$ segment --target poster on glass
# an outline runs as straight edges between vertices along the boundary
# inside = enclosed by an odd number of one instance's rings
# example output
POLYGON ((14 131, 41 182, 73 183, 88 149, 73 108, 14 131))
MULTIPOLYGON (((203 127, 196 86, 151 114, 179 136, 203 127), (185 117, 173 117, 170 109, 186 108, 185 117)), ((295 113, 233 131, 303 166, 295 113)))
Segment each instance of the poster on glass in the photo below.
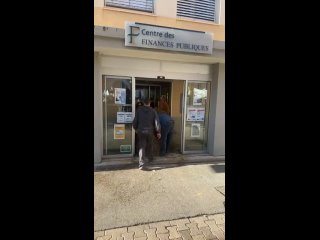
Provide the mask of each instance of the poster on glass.
POLYGON ((193 91, 193 105, 201 105, 203 104, 203 100, 206 99, 207 95, 207 90, 205 89, 200 89, 194 88, 193 91))
POLYGON ((197 116, 197 109, 195 108, 189 107, 187 110, 187 121, 195 121, 197 116))
POLYGON ((125 120, 124 118, 125 122, 126 123, 132 123, 133 119, 132 118, 132 112, 126 112, 125 115, 125 120))
POLYGON ((125 139, 125 125, 123 124, 114 124, 114 139, 118 140, 119 139, 125 139))
POLYGON ((115 104, 126 104, 126 89, 124 88, 115 88, 115 104))
POLYGON ((191 137, 200 137, 200 123, 192 123, 191 126, 191 137))
POLYGON ((125 123, 125 114, 127 113, 123 112, 117 112, 117 123, 125 123))
POLYGON ((205 113, 205 108, 198 108, 197 111, 196 121, 204 121, 205 113))

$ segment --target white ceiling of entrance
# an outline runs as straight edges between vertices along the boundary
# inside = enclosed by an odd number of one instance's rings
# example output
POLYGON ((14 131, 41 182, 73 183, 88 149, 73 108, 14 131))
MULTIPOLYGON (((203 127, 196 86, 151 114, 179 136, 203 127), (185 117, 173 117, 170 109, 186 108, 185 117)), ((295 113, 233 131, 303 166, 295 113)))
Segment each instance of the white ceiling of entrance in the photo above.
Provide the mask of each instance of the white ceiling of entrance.
POLYGON ((94 50, 103 54, 112 56, 131 57, 147 59, 162 60, 166 60, 183 62, 202 63, 210 64, 217 63, 224 63, 224 59, 220 58, 216 58, 211 56, 200 56, 187 54, 169 53, 162 52, 158 51, 137 50, 114 48, 109 48, 95 47, 94 50))

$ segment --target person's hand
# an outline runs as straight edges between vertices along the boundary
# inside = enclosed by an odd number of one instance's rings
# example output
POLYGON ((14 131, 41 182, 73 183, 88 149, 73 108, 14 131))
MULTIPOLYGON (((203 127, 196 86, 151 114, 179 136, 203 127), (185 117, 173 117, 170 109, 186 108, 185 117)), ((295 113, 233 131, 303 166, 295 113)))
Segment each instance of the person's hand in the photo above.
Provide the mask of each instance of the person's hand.
POLYGON ((161 138, 161 134, 159 133, 157 133, 157 139, 159 140, 161 138))

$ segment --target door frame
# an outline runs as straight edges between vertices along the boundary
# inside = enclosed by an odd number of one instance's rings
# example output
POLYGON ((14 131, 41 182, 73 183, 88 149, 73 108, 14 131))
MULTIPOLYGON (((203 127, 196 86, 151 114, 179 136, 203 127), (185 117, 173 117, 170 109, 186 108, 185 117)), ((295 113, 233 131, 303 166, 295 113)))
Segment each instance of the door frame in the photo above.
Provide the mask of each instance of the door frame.
MULTIPOLYGON (((170 83, 170 113, 172 113, 172 93, 173 95, 172 86, 172 82, 177 80, 178 81, 184 81, 185 83, 185 80, 171 79, 162 79, 160 80, 156 78, 135 77, 134 77, 135 86, 134 87, 134 97, 133 95, 134 103, 134 110, 133 108, 134 112, 136 108, 135 98, 136 98, 135 92, 136 94, 136 85, 147 86, 160 86, 160 94, 162 89, 161 87, 162 86, 155 83, 152 83, 153 82, 151 81, 157 82, 161 82, 170 83), (142 83, 137 84, 136 81, 150 81, 151 83, 141 84, 142 83)), ((135 150, 135 134, 133 134, 134 136, 133 146, 135 150)), ((180 141, 181 149, 182 150, 182 142, 181 142, 183 138, 181 137, 180 141)), ((183 134, 182 127, 180 136, 184 135, 183 134)), ((150 96, 150 87, 149 89, 149 98, 150 96)), ((182 119, 183 117, 183 108, 182 110, 182 119)), ((183 118, 181 123, 182 124, 183 122, 183 118)), ((134 114, 135 117, 135 111, 133 114, 134 114)), ((183 93, 184 95, 184 90, 183 93)), ((181 152, 182 155, 182 151, 181 152)), ((161 94, 160 95, 161 97, 161 94)))
MULTIPOLYGON (((208 144, 206 150, 196 151, 185 151, 185 134, 186 114, 186 110, 187 104, 186 100, 188 83, 209 83, 208 92, 211 99, 211 81, 199 80, 192 80, 170 79, 160 80, 166 82, 171 82, 171 93, 170 110, 172 113, 172 97, 173 93, 172 82, 175 81, 183 81, 183 92, 181 102, 182 100, 181 123, 182 124, 181 131, 181 138, 180 142, 181 148, 181 154, 208 153, 208 144)), ((135 100, 136 98, 136 83, 137 79, 141 81, 148 81, 148 79, 152 80, 157 81, 157 78, 149 78, 131 76, 119 75, 114 75, 102 74, 102 81, 106 81, 108 77, 113 78, 119 79, 124 78, 131 79, 132 89, 132 114, 134 119, 136 106, 135 100)), ((111 158, 120 158, 133 157, 135 153, 135 131, 132 125, 132 152, 129 154, 108 155, 104 155, 102 150, 102 159, 111 158)), ((204 123, 207 130, 207 142, 208 140, 208 120, 204 123)), ((210 112, 210 101, 207 101, 206 108, 210 112)), ((158 86, 160 85, 150 83, 145 85, 151 85, 158 86)), ((105 146, 107 150, 107 140, 106 139, 105 146)), ((103 109, 103 103, 102 105, 102 112, 107 109, 103 109)), ((105 133, 107 137, 107 127, 105 133)), ((108 112, 106 111, 106 120, 108 112)), ((102 89, 102 93, 106 90, 102 89)), ((143 85, 139 83, 138 85, 143 85)), ((104 107, 107 108, 107 105, 104 107)), ((206 116, 207 120, 208 116, 206 116)), ((161 92, 161 85, 160 90, 161 92)), ((103 125, 102 128, 103 130, 103 125)), ((103 143, 103 138, 102 142, 103 143)))

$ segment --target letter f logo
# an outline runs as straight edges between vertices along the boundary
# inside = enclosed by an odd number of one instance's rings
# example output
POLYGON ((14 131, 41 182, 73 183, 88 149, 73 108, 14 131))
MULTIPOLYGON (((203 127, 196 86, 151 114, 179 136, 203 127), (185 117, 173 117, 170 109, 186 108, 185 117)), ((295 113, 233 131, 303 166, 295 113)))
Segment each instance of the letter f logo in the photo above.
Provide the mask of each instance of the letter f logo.
POLYGON ((132 36, 138 36, 139 34, 140 33, 135 34, 133 33, 133 29, 137 29, 140 30, 140 27, 132 26, 130 26, 130 33, 127 35, 130 36, 130 42, 128 43, 132 43, 132 36))

